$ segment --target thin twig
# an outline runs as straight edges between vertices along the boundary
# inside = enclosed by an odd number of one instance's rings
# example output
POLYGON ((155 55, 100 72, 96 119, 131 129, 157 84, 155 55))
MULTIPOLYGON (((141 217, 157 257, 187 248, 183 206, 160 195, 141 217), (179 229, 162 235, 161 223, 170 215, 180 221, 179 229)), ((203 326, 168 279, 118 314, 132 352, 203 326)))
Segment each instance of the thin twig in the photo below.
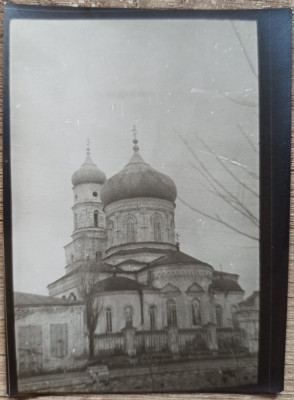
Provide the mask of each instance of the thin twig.
POLYGON ((221 193, 217 188, 210 180, 210 178, 203 173, 203 171, 193 164, 191 162, 190 165, 198 171, 206 180, 211 186, 213 189, 213 191, 209 189, 208 190, 213 193, 218 195, 220 197, 229 205, 234 209, 245 217, 249 219, 255 226, 259 226, 258 221, 257 221, 250 216, 241 209, 232 201, 231 196, 228 197, 221 193))
POLYGON ((243 136, 246 140, 255 153, 259 153, 258 152, 255 146, 251 141, 250 139, 241 126, 242 125, 237 124, 237 125, 243 136))
POLYGON ((244 45, 241 37, 234 23, 234 21, 231 21, 233 29, 236 35, 238 40, 241 47, 242 48, 247 60, 251 70, 255 77, 257 78, 257 74, 255 70, 252 62, 244 45))
POLYGON ((258 198, 259 197, 258 193, 257 193, 248 186, 237 177, 223 162, 222 160, 217 153, 214 152, 207 144, 204 140, 197 136, 198 139, 203 145, 210 153, 215 155, 218 162, 229 175, 240 184, 243 188, 247 190, 251 193, 258 198))

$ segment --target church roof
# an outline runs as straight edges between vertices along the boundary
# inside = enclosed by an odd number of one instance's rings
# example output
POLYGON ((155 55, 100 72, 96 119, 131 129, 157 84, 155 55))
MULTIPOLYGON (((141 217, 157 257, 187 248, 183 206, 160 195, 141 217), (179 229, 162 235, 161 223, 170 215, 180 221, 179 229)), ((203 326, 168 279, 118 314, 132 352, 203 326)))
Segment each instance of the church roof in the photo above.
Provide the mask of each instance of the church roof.
POLYGON ((155 266, 173 264, 191 264, 191 263, 195 264, 199 264, 210 267, 212 269, 214 268, 208 264, 201 261, 178 250, 168 250, 170 251, 165 251, 165 255, 160 257, 154 261, 150 263, 150 266, 155 266))
POLYGON ((222 271, 214 270, 213 275, 214 278, 227 278, 235 280, 238 280, 239 276, 238 274, 226 272, 222 271))
POLYGON ((85 269, 89 268, 87 269, 91 272, 99 271, 100 272, 113 272, 115 268, 113 265, 103 262, 94 260, 93 261, 89 261, 87 265, 83 265, 81 269, 82 271, 83 267, 85 269))
MULTIPOLYGON (((152 253, 157 253, 161 254, 161 255, 165 253, 165 250, 160 249, 156 248, 144 247, 139 247, 141 248, 129 249, 123 249, 119 250, 113 254, 111 254, 104 258, 104 260, 110 258, 114 256, 112 255, 118 256, 122 256, 128 254, 145 253, 149 253, 154 254, 152 253)), ((153 242, 149 242, 153 244, 155 243, 153 242)))
POLYGON ((67 305, 80 304, 79 302, 73 301, 63 300, 63 299, 51 296, 47 296, 28 293, 20 292, 14 292, 14 306, 29 306, 36 305, 34 306, 41 305, 67 305))
POLYGON ((92 261, 84 262, 80 265, 71 271, 59 278, 55 281, 51 283, 46 287, 48 287, 61 281, 71 276, 84 271, 85 270, 87 270, 87 272, 96 272, 113 273, 115 267, 107 263, 94 260, 96 261, 92 261))
POLYGON ((124 199, 137 198, 156 198, 168 200, 174 202, 176 198, 177 194, 176 186, 172 179, 166 175, 154 169, 148 164, 143 159, 139 153, 138 141, 134 138, 134 153, 129 162, 121 171, 106 181, 101 190, 101 200, 105 206, 113 202, 124 199))
POLYGON ((244 291, 236 281, 231 279, 223 278, 217 278, 212 280, 212 284, 209 287, 215 291, 222 292, 244 292, 244 291))
POLYGON ((147 265, 148 263, 132 259, 129 259, 122 261, 114 266, 116 267, 120 267, 121 265, 128 264, 143 265, 147 265))
POLYGON ((107 278, 96 283, 97 292, 123 291, 136 291, 140 290, 145 287, 145 286, 132 279, 131 279, 124 277, 120 277, 112 276, 114 277, 107 278))
POLYGON ((259 299, 259 291, 254 291, 252 294, 243 301, 237 304, 241 307, 248 307, 255 306, 256 303, 256 299, 259 299))
POLYGON ((93 161, 91 157, 90 156, 90 152, 88 148, 87 152, 87 156, 84 162, 80 168, 76 171, 74 173, 72 176, 72 182, 73 186, 86 183, 92 183, 103 184, 106 180, 106 176, 103 171, 101 171, 93 161))

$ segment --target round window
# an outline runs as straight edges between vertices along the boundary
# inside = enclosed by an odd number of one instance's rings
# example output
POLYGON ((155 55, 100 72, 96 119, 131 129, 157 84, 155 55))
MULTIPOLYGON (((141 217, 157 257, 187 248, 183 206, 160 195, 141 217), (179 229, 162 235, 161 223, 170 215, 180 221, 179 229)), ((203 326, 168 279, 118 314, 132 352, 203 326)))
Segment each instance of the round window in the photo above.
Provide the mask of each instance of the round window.
POLYGON ((93 196, 96 197, 98 196, 98 194, 95 190, 95 192, 93 192, 93 196))

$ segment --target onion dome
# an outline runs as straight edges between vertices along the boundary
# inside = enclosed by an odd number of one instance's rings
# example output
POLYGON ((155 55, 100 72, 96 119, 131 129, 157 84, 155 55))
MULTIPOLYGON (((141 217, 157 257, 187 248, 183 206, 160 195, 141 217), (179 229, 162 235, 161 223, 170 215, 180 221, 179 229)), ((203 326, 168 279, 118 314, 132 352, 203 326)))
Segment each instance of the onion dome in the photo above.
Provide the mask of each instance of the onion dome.
POLYGON ((87 154, 87 156, 84 162, 80 168, 72 175, 72 182, 73 186, 86 183, 93 183, 102 184, 106 181, 106 177, 103 171, 101 171, 93 161, 90 156, 90 152, 89 145, 88 143, 87 154))
POLYGON ((139 153, 138 141, 135 136, 133 141, 134 145, 133 148, 134 152, 128 164, 117 174, 106 181, 101 190, 101 199, 105 206, 113 202, 124 199, 139 198, 143 197, 164 199, 174 202, 176 198, 177 194, 176 186, 172 179, 166 175, 154 169, 148 164, 143 159, 139 153))

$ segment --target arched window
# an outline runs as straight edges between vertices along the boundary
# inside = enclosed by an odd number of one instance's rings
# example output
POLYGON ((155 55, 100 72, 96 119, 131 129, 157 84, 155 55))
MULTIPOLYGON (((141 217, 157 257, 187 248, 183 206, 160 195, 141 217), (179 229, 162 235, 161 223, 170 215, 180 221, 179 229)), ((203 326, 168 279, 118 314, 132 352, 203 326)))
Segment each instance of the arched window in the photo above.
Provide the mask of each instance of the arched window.
POLYGON ((125 306, 124 312, 125 322, 125 326, 126 328, 130 328, 133 327, 133 310, 131 306, 127 306, 126 308, 125 306))
POLYGON ((155 305, 151 305, 149 309, 150 323, 150 330, 155 330, 156 328, 156 307, 155 305))
POLYGON ((108 245, 109 247, 113 246, 113 239, 114 225, 112 220, 109 220, 107 224, 108 241, 108 245))
POLYGON ((98 228, 98 212, 96 209, 94 212, 94 228, 98 228))
POLYGON ((168 299, 167 302, 167 324, 169 327, 173 326, 177 326, 177 317, 176 304, 175 300, 171 299, 168 299))
POLYGON ((74 260, 74 256, 75 255, 71 254, 71 261, 73 264, 74 260))
POLYGON ((78 226, 78 222, 76 221, 78 221, 77 217, 77 213, 74 213, 74 229, 76 230, 78 226))
POLYGON ((192 302, 192 324, 195 325, 200 325, 201 323, 201 319, 200 304, 198 299, 193 299, 192 302))
POLYGON ((234 305, 233 304, 231 308, 232 318, 232 325, 234 329, 237 329, 238 327, 237 312, 237 307, 234 305))
POLYGON ((126 222, 127 240, 127 242, 135 242, 136 240, 135 226, 135 222, 132 218, 128 218, 126 222))
POLYGON ((218 303, 215 307, 216 319, 216 323, 218 327, 222 327, 223 323, 223 315, 222 308, 218 303))
POLYGON ((111 310, 108 306, 108 308, 106 308, 106 333, 111 333, 112 331, 112 317, 111 310))
POLYGON ((66 296, 64 294, 62 297, 62 300, 67 300, 66 296))
POLYGON ((154 239, 154 241, 158 241, 156 242, 162 241, 162 228, 161 219, 159 215, 154 215, 153 219, 152 220, 152 224, 154 239))

